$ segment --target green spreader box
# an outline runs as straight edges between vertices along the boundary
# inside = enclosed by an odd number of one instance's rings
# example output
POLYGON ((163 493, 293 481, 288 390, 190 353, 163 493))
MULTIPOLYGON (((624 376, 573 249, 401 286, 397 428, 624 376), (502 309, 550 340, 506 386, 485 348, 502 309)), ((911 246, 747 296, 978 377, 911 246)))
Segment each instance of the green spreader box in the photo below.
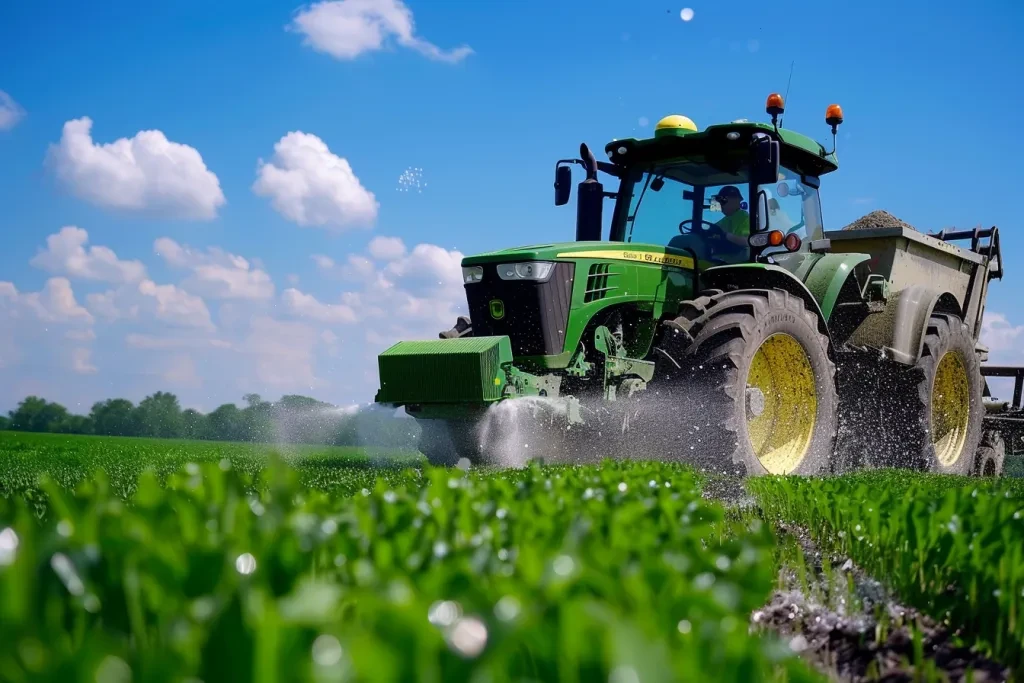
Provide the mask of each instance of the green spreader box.
POLYGON ((506 383, 506 377, 502 365, 513 361, 510 341, 507 335, 419 341, 406 341, 398 342, 378 356, 380 387, 376 398, 377 402, 395 404, 454 403, 486 403, 500 400, 506 383))

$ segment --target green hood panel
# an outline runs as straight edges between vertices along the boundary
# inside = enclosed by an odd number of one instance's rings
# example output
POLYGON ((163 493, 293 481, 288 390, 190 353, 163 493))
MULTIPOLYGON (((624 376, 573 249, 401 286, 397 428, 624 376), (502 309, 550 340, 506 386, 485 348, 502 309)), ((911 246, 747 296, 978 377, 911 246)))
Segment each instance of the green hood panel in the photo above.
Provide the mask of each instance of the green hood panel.
POLYGON ((484 253, 466 257, 461 261, 464 267, 496 263, 536 260, 569 260, 587 258, 626 260, 642 264, 672 266, 689 269, 693 267, 692 260, 686 251, 653 244, 598 241, 574 241, 559 243, 519 247, 484 253))

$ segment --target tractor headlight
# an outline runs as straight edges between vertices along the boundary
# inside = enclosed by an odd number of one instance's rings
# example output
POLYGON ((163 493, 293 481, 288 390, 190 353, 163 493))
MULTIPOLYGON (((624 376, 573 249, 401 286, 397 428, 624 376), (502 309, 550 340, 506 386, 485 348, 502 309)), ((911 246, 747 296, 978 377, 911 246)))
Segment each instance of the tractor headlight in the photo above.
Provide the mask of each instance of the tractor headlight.
POLYGON ((524 262, 505 264, 499 265, 497 269, 499 277, 504 280, 544 281, 549 278, 553 270, 555 264, 551 262, 529 261, 531 262, 524 262))
POLYGON ((484 270, 482 266, 473 266, 471 267, 463 267, 462 271, 464 282, 467 284, 480 282, 483 277, 484 270))

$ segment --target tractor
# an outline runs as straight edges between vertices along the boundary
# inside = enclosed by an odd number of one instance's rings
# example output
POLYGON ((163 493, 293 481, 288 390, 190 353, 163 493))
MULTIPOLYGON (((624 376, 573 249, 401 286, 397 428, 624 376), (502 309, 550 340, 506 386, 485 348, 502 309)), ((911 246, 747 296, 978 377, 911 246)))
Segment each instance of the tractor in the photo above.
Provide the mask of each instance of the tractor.
POLYGON ((716 471, 745 475, 788 474, 818 475, 861 467, 891 466, 963 474, 978 472, 985 413, 980 326, 989 281, 1002 275, 997 228, 974 232, 972 249, 954 245, 964 234, 929 235, 898 225, 826 232, 819 198, 822 179, 839 168, 834 145, 844 114, 836 103, 827 107, 825 121, 832 134, 831 152, 810 137, 782 127, 783 97, 773 92, 765 103, 770 122, 741 120, 700 128, 686 115, 661 118, 650 138, 613 140, 604 147, 608 161, 598 160, 584 142, 579 157, 555 163, 555 206, 569 204, 574 166, 585 174, 577 186, 575 241, 513 248, 464 257, 462 271, 469 313, 436 339, 400 341, 378 355, 379 404, 403 409, 422 426, 420 448, 432 464, 513 464, 525 457, 580 462, 610 456, 676 460, 716 471))

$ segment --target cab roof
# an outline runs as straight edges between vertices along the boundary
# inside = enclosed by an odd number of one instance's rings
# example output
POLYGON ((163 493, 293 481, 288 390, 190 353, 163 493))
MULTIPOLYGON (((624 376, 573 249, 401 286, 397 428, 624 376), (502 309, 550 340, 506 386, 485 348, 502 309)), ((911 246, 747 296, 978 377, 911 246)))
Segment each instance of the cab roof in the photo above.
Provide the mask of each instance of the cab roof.
POLYGON ((834 153, 830 153, 818 142, 802 134, 786 129, 777 129, 769 123, 745 121, 710 125, 700 132, 687 117, 669 116, 661 120, 656 128, 654 137, 613 140, 604 147, 612 163, 626 166, 664 162, 685 158, 706 161, 727 169, 745 162, 752 136, 757 133, 766 134, 780 142, 781 165, 805 175, 818 176, 838 170, 838 162, 834 153))

